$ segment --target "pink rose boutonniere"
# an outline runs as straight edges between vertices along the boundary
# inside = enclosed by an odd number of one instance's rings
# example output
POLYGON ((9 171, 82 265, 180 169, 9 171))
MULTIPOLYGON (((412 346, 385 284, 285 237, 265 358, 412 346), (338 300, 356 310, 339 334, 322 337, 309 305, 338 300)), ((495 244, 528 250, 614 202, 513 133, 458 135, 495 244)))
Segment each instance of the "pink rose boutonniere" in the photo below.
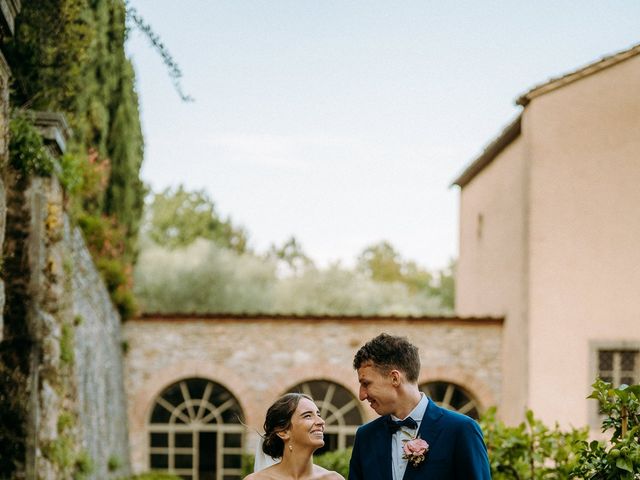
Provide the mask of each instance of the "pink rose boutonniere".
POLYGON ((427 453, 429 449, 429 444, 424 440, 418 437, 408 440, 404 440, 403 451, 403 459, 407 459, 412 466, 416 467, 422 463, 425 459, 427 453))

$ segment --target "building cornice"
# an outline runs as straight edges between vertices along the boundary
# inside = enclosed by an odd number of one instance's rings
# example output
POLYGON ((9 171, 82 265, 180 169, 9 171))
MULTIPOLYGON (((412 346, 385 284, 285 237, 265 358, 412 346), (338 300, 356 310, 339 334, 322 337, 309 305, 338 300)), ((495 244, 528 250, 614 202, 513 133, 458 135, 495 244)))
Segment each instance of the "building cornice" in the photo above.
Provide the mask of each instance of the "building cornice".
POLYGON ((556 78, 553 78, 541 84, 534 87, 524 94, 517 98, 516 104, 524 107, 534 98, 567 85, 581 79, 599 72, 614 65, 618 64, 635 56, 640 54, 640 43, 628 49, 602 58, 585 66, 556 78))
POLYGON ((390 315, 312 315, 233 313, 234 314, 216 313, 201 314, 197 313, 144 313, 126 322, 151 322, 155 321, 168 322, 201 321, 212 321, 216 322, 235 321, 269 322, 273 321, 295 322, 352 322, 375 323, 380 322, 441 323, 478 325, 501 325, 505 322, 503 317, 468 317, 446 316, 412 316, 390 315))
POLYGON ((452 183, 451 186, 457 185, 462 188, 469 183, 474 177, 488 165, 512 142, 521 134, 521 121, 522 115, 520 114, 517 118, 508 125, 497 138, 488 145, 480 156, 475 159, 452 183))
POLYGON ((71 135, 71 130, 67 123, 63 114, 55 112, 33 112, 34 124, 45 141, 45 143, 50 149, 55 158, 61 155, 66 151, 66 143, 71 135))

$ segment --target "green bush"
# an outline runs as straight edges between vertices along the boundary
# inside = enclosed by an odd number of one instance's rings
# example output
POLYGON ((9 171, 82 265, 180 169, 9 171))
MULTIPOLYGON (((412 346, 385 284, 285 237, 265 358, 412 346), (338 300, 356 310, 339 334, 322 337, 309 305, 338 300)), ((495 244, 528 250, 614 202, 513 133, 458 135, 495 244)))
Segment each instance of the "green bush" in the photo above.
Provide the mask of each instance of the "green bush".
POLYGON ((181 480, 180 477, 174 475, 161 472, 155 472, 151 471, 153 472, 148 472, 133 476, 127 477, 122 477, 117 480, 181 480))
POLYGON ((640 385, 627 386, 622 384, 619 388, 612 388, 611 384, 598 379, 593 385, 593 393, 588 397, 598 401, 600 405, 600 410, 604 415, 602 423, 602 432, 608 432, 611 436, 609 442, 593 441, 589 442, 583 441, 578 444, 579 460, 577 466, 571 473, 573 478, 577 478, 593 480, 609 480, 613 479, 632 480, 640 478, 640 385))
POLYGON ((328 470, 335 471, 341 474, 343 477, 348 478, 349 467, 349 463, 353 449, 349 448, 347 449, 327 452, 314 458, 314 463, 323 467, 328 470))
POLYGON ((253 472, 254 463, 255 459, 255 455, 246 453, 242 455, 242 462, 241 466, 242 472, 241 474, 243 478, 247 476, 253 472))
POLYGON ((11 120, 9 125, 10 131, 9 156, 11 165, 17 170, 26 175, 33 174, 44 176, 50 176, 54 168, 54 162, 52 157, 44 145, 42 138, 35 127, 33 125, 32 120, 22 113, 18 113, 11 120))
POLYGON ((561 431, 557 424, 552 429, 547 427, 535 418, 532 411, 528 411, 526 415, 526 421, 517 426, 506 426, 503 422, 496 420, 496 408, 491 408, 483 416, 480 422, 483 430, 488 451, 492 476, 493 480, 510 480, 514 479, 523 480, 563 480, 568 478, 577 461, 576 442, 587 440, 588 428, 570 430, 566 432, 561 431))

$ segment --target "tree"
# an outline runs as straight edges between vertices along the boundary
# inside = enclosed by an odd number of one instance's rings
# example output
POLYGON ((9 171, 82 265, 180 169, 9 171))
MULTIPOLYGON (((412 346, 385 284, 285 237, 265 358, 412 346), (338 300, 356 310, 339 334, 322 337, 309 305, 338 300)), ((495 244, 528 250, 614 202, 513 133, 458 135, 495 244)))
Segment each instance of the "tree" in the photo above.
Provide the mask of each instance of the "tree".
POLYGON ((278 247, 273 243, 266 255, 267 258, 275 261, 281 265, 285 265, 286 273, 297 275, 309 268, 314 266, 313 261, 304 252, 301 245, 293 235, 280 247, 278 247))
POLYGON ((439 297, 443 308, 453 311, 455 306, 455 274, 456 262, 452 259, 449 263, 448 267, 438 272, 438 279, 435 285, 431 287, 433 294, 439 297))
POLYGON ((247 252, 247 232, 241 227, 234 227, 230 219, 223 220, 216 211, 214 203, 204 190, 194 191, 187 191, 181 184, 177 189, 167 188, 163 192, 154 194, 145 221, 145 231, 156 244, 173 249, 187 246, 199 238, 212 240, 221 246, 239 253, 247 252))
POLYGON ((454 279, 455 261, 451 261, 448 267, 437 272, 436 275, 421 267, 414 261, 404 260, 396 249, 388 241, 382 241, 366 248, 359 256, 357 260, 357 270, 375 282, 392 283, 397 282, 406 286, 411 294, 431 298, 438 298, 440 305, 440 310, 446 312, 452 312, 454 307, 454 279))
POLYGON ((364 249, 357 259, 357 270, 372 280, 379 282, 404 282, 403 266, 401 256, 390 243, 385 240, 364 249))

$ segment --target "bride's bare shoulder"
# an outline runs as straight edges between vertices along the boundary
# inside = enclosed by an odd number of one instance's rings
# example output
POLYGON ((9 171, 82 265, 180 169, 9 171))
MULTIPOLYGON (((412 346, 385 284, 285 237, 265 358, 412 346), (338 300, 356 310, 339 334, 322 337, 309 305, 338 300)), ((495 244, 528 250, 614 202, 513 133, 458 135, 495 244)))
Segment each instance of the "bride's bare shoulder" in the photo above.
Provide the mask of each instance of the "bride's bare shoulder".
POLYGON ((244 480, 273 480, 278 478, 282 478, 280 473, 278 471, 279 466, 277 463, 276 465, 272 465, 262 470, 253 473, 245 477, 244 476, 244 480))
POLYGON ((327 470, 322 467, 315 465, 316 469, 314 473, 314 478, 318 480, 345 480, 343 476, 336 472, 327 470))
POLYGON ((269 480, 273 478, 272 476, 267 473, 260 471, 261 472, 256 472, 244 477, 244 480, 269 480))
POLYGON ((327 472, 319 477, 318 476, 319 480, 345 480, 343 476, 336 472, 330 471, 327 472))

